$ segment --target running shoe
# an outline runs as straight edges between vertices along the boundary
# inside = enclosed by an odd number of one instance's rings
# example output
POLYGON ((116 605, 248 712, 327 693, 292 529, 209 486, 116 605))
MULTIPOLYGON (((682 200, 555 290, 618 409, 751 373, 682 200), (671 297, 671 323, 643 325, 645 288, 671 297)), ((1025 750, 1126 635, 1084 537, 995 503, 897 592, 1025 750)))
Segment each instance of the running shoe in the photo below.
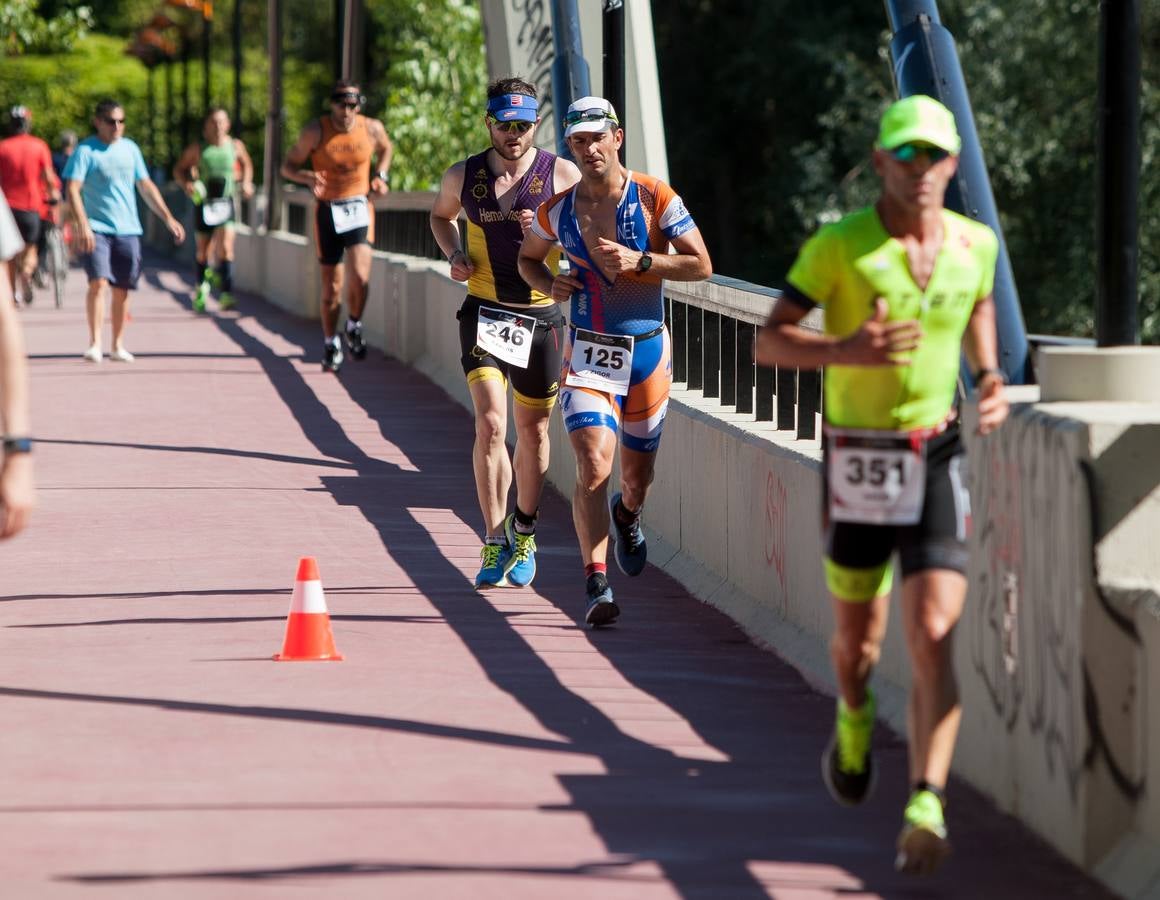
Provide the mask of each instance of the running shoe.
POLYGON ((340 372, 342 366, 345 359, 341 340, 337 335, 332 339, 327 341, 324 345, 324 354, 322 362, 322 370, 332 372, 336 374, 340 372))
POLYGON ((351 324, 348 320, 346 331, 346 337, 352 357, 357 360, 361 360, 365 358, 367 353, 367 345, 363 335, 362 326, 361 322, 355 323, 352 329, 351 324))
POLYGON ((613 624, 619 616, 620 612, 618 607, 613 598, 613 594, 605 574, 599 571, 588 577, 586 584, 587 602, 585 621, 589 627, 596 628, 613 624))
POLYGON ((645 567, 647 559, 647 546, 638 515, 631 525, 624 525, 617 519, 616 508, 620 503, 622 494, 618 492, 610 498, 609 507, 611 522, 611 533, 614 544, 614 555, 618 566, 624 574, 631 577, 639 575, 645 567))
POLYGON ((825 784, 833 799, 842 805, 853 806, 862 803, 873 789, 876 777, 871 746, 876 707, 873 693, 867 690, 867 700, 859 710, 852 710, 839 697, 835 729, 822 757, 822 773, 825 784))
POLYGON ((951 849, 945 822, 943 801, 933 790, 914 790, 904 810, 904 823, 897 842, 896 870, 903 873, 925 875, 934 873, 949 854, 951 849))
POLYGON ((203 313, 206 308, 206 300, 210 297, 211 287, 208 281, 203 280, 198 286, 192 300, 192 308, 194 312, 203 313))
POLYGON ((475 581, 475 588, 498 587, 508 586, 505 570, 511 555, 511 551, 507 544, 486 542, 480 550, 481 567, 475 581))
POLYGON ((113 361, 131 363, 135 361, 135 356, 131 353, 122 347, 123 348, 115 348, 109 352, 109 359, 113 361))
POLYGON ((98 346, 94 345, 89 347, 82 356, 87 362, 98 363, 102 362, 103 356, 102 349, 98 346))
POLYGON ((529 585, 535 577, 536 571, 535 553, 537 549, 534 534, 523 534, 515 530, 515 515, 510 513, 504 522, 504 530, 508 545, 512 550, 505 568, 505 574, 509 583, 514 586, 521 587, 529 585))
POLYGON ((228 311, 236 306, 236 301, 230 292, 222 292, 219 298, 219 307, 220 311, 228 311))

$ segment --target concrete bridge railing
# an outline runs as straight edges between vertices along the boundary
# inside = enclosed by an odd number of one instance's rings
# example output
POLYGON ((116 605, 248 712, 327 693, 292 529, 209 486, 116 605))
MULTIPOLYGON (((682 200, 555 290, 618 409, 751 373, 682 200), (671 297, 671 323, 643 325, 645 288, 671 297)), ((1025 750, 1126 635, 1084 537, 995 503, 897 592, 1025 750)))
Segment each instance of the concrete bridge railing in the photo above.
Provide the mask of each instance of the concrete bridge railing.
MULTIPOLYGON (((974 524, 971 594, 955 647, 965 714, 954 770, 1068 856, 1128 897, 1160 895, 1160 618, 1160 404, 1040 404, 1037 388, 1018 388, 1012 419, 996 436, 968 439, 974 524)), ((751 327, 769 312, 771 292, 726 282, 668 289, 674 331, 697 319, 701 337, 685 341, 683 381, 676 385, 645 521, 651 559, 832 693, 827 646, 832 617, 821 573, 820 454, 810 373, 743 373, 751 327)), ((376 251, 366 326, 372 344, 426 374, 466 407, 471 405, 461 371, 454 314, 464 294, 442 261, 376 251)), ((308 236, 239 229, 237 282, 298 316, 315 317, 318 309, 318 269, 308 236)), ((876 678, 884 720, 902 732, 909 675, 902 635, 894 622, 876 678)), ((550 480, 566 496, 574 484, 574 462, 558 415, 553 418, 550 480)))

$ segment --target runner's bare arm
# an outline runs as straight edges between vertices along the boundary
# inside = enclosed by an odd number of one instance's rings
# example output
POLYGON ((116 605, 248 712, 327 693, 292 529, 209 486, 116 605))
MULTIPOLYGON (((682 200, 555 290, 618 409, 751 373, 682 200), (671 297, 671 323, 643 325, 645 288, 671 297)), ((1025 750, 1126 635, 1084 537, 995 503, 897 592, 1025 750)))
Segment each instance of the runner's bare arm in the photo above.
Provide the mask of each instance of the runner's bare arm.
POLYGON ((241 190, 244 198, 248 199, 254 195, 254 167, 252 159, 243 141, 235 137, 234 144, 236 156, 241 165, 241 190))
POLYGON ((367 119, 368 132, 374 144, 374 167, 372 171, 371 188, 373 193, 386 194, 389 188, 388 178, 393 156, 393 145, 383 123, 376 119, 367 119))
POLYGON ((569 160, 558 156, 554 168, 554 185, 556 192, 561 192, 570 188, 579 182, 581 176, 579 170, 575 164, 569 160))
POLYGON ((296 142, 287 155, 280 168, 280 175, 288 181, 308 187, 316 193, 325 182, 325 173, 318 172, 303 168, 312 152, 316 149, 321 139, 321 127, 318 121, 314 119, 302 129, 296 142))
MULTIPOLYGON (((0 432, 11 437, 29 437, 30 431, 28 392, 24 342, 8 279, 0 279, 0 427, 0 432)), ((34 504, 32 457, 27 453, 4 454, 0 467, 0 539, 10 537, 21 531, 34 504)))
POLYGON ((461 161, 448 168, 441 181, 440 189, 433 204, 429 219, 432 233, 437 243, 451 265, 451 276, 458 281, 466 281, 472 274, 473 268, 464 250, 458 223, 458 216, 462 210, 461 195, 465 170, 465 162, 461 161))
POLYGON ((1009 411, 1009 404, 1006 396, 1004 379, 998 368, 997 332, 993 296, 989 295, 975 303, 963 337, 963 347, 972 372, 985 372, 976 385, 978 392, 978 433, 987 434, 998 428, 1006 418, 1009 411))
POLYGON ((844 337, 808 331, 798 324, 810 310, 802 306, 782 298, 777 300, 766 323, 759 331, 755 340, 755 358, 758 363, 768 366, 776 365, 810 369, 831 365, 875 366, 894 366, 906 364, 909 360, 905 355, 917 347, 922 335, 921 326, 914 320, 887 322, 888 306, 882 298, 876 299, 874 311, 858 330, 844 337))
POLYGON ((555 246, 554 242, 546 240, 533 232, 526 232, 522 243, 518 260, 518 267, 520 275, 531 288, 552 297, 554 301, 562 303, 568 300, 574 291, 584 288, 582 282, 567 275, 554 275, 545 263, 546 258, 555 246))
POLYGON ((174 166, 173 172, 174 178, 179 184, 188 196, 192 194, 193 184, 197 177, 197 168, 200 162, 200 146, 195 143, 187 146, 174 166))
MULTIPOLYGON (((712 263, 702 236, 697 227, 673 239, 672 246, 678 252, 671 254, 653 253, 650 273, 665 279, 677 281, 700 281, 712 276, 712 263)), ((620 272, 635 272, 644 253, 606 239, 600 238, 597 250, 604 255, 605 269, 620 272)))

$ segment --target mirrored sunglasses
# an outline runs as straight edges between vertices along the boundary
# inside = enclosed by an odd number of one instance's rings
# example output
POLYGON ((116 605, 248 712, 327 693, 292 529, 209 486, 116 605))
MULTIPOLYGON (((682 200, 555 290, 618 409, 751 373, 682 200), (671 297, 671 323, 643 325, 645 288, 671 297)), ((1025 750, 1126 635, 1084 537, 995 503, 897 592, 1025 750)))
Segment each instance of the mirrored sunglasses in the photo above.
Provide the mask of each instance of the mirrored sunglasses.
POLYGON ((892 157, 901 162, 906 163, 913 162, 919 155, 925 155, 932 165, 938 163, 951 155, 947 150, 929 145, 908 143, 891 149, 888 152, 892 157))

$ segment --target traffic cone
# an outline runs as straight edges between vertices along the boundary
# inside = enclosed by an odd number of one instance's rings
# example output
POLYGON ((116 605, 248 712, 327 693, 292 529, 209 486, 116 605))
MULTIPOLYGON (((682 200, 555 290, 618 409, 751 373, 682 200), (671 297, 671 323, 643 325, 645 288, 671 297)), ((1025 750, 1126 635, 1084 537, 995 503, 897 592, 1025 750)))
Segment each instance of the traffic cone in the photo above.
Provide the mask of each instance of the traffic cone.
POLYGON ((293 590, 282 652, 272 658, 279 661, 342 660, 343 656, 336 651, 324 594, 315 558, 311 557, 300 558, 295 584, 293 590))

